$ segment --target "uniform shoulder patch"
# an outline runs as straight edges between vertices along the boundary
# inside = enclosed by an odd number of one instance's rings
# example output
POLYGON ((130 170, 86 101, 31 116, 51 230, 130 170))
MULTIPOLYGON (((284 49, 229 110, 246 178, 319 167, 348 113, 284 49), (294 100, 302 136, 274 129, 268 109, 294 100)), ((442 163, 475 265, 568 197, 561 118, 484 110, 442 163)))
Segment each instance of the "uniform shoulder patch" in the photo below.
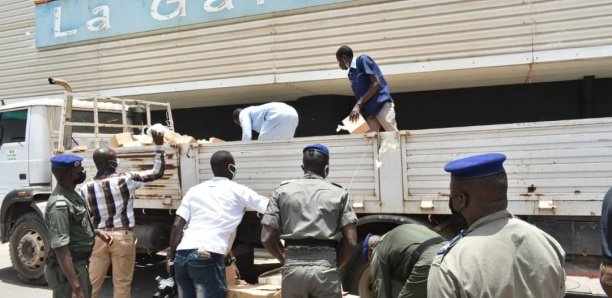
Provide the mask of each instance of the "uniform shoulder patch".
POLYGON ((342 189, 346 189, 344 187, 336 183, 332 182, 331 183, 331 184, 342 189))
POLYGON ((278 185, 280 186, 288 184, 297 180, 293 179, 291 180, 287 180, 283 181, 278 185))
POLYGON ((62 207, 67 206, 67 203, 64 201, 57 201, 55 205, 57 206, 55 207, 62 207))
POLYGON ((445 256, 467 233, 466 231, 462 230, 460 233, 450 240, 447 244, 440 248, 437 252, 438 255, 442 255, 445 256))

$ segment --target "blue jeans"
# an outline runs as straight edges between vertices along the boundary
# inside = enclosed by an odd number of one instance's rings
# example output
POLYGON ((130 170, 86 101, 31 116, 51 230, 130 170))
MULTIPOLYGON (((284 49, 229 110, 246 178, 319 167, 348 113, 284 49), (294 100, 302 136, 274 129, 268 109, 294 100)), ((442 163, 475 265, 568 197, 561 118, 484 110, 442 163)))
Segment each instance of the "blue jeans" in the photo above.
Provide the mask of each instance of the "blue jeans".
POLYGON ((225 298, 227 289, 225 273, 225 267, 222 254, 211 253, 211 258, 207 259, 198 257, 197 250, 180 250, 176 252, 174 269, 176 282, 178 287, 178 293, 180 298, 225 298))

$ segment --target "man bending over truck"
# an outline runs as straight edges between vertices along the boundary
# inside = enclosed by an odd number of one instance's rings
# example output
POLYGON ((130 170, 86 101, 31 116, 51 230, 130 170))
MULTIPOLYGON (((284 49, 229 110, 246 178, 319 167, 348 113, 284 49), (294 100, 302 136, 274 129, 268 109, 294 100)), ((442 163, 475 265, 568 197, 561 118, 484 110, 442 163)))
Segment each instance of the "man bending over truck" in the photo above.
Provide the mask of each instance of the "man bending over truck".
POLYGON ((210 180, 204 182, 193 187, 185 194, 177 211, 171 234, 170 247, 167 257, 169 269, 174 263, 174 274, 178 288, 178 297, 217 298, 225 298, 227 289, 225 267, 232 263, 224 261, 224 257, 230 251, 236 230, 248 208, 253 209, 261 213, 265 212, 269 199, 259 195, 254 191, 247 187, 232 181, 236 173, 236 165, 233 157, 229 152, 221 150, 214 153, 210 160, 212 170, 214 177, 210 180))
POLYGON ((97 169, 97 173, 93 180, 88 182, 81 187, 81 195, 88 200, 92 215, 94 227, 107 232, 114 238, 114 245, 107 245, 102 241, 97 239, 94 246, 89 268, 89 272, 93 288, 93 297, 98 297, 109 267, 112 263, 113 293, 114 297, 130 297, 132 279, 134 270, 136 250, 134 232, 135 220, 133 208, 133 202, 136 189, 148 183, 163 177, 165 168, 163 144, 163 132, 152 131, 152 135, 156 148, 153 169, 147 171, 116 173, 119 165, 115 151, 109 148, 101 148, 94 151, 93 159, 97 169))
POLYGON ((298 114, 294 108, 284 103, 276 102, 269 103, 257 106, 251 106, 244 109, 235 109, 233 113, 233 117, 235 124, 240 125, 242 129, 242 141, 248 141, 252 139, 252 129, 260 134, 257 140, 269 140, 293 138, 299 121, 298 114))
POLYGON ((265 248, 283 264, 282 279, 282 297, 295 298, 338 298, 342 296, 340 275, 336 267, 342 268, 347 264, 357 247, 356 216, 351 207, 347 191, 340 186, 324 180, 329 175, 329 150, 325 145, 315 144, 303 148, 303 166, 304 176, 296 180, 283 182, 274 190, 270 203, 262 220, 261 240, 265 248), (280 239, 284 239, 286 248, 281 245, 280 239), (340 253, 335 252, 340 245, 340 253))
POLYGON ((373 296, 377 298, 389 298, 393 297, 406 298, 418 298, 427 296, 427 279, 430 266, 437 252, 444 245, 444 239, 438 234, 425 226, 417 224, 402 224, 382 236, 368 234, 363 242, 362 256, 370 262, 370 270, 372 277, 372 286, 373 296), (398 296, 393 296, 392 281, 400 282, 403 286, 398 296))

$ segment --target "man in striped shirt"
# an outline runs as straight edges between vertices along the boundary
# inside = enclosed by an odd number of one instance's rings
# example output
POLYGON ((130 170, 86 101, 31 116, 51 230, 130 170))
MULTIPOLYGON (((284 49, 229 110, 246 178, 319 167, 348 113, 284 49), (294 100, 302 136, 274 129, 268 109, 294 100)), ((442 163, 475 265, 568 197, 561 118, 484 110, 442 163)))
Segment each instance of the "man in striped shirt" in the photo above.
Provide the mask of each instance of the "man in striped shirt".
POLYGON ((152 131, 152 135, 156 148, 153 169, 146 171, 138 171, 122 173, 117 172, 118 163, 115 151, 109 148, 101 148, 94 151, 93 158, 97 169, 97 173, 93 181, 88 182, 81 187, 81 195, 88 200, 91 211, 94 227, 105 231, 111 234, 114 240, 114 245, 108 245, 102 241, 96 240, 90 262, 89 272, 93 290, 93 296, 97 298, 109 267, 112 263, 113 290, 115 298, 120 297, 130 297, 131 282, 133 276, 136 250, 133 229, 135 225, 133 202, 136 189, 148 183, 163 177, 165 168, 163 145, 163 132, 152 131))

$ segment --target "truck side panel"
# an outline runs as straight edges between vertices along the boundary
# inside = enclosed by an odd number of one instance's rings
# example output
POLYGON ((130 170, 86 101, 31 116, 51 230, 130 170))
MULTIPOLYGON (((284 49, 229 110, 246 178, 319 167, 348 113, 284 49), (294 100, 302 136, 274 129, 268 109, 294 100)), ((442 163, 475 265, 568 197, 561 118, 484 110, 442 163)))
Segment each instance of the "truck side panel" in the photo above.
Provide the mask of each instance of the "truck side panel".
POLYGON ((449 177, 442 167, 448 161, 469 155, 490 152, 503 152, 508 158, 504 165, 508 174, 509 184, 508 194, 510 202, 510 210, 516 215, 550 215, 591 216, 600 214, 602 196, 612 184, 612 119, 608 118, 595 119, 543 122, 410 131, 402 134, 402 147, 405 161, 404 172, 405 205, 409 206, 407 211, 411 213, 448 213, 448 189, 449 177))
POLYGON ((235 159, 238 172, 235 181, 248 186, 264 196, 270 196, 275 187, 279 185, 282 181, 299 178, 304 174, 301 169, 302 161, 302 150, 307 144, 318 143, 325 144, 330 150, 330 171, 329 180, 341 185, 349 190, 353 202, 370 201, 378 201, 379 196, 378 181, 378 171, 376 165, 378 140, 374 137, 369 137, 361 135, 342 135, 335 136, 304 138, 296 138, 288 140, 214 143, 199 146, 197 168, 198 182, 202 182, 213 177, 210 167, 210 158, 215 151, 224 150, 231 152, 235 159))
MULTIPOLYGON (((165 158, 166 166, 163 178, 152 182, 143 187, 139 188, 136 192, 136 198, 134 202, 134 208, 155 209, 176 209, 180 205, 180 201, 182 197, 181 184, 179 174, 179 154, 180 150, 170 147, 165 147, 165 158)), ((120 162, 120 166, 118 172, 129 171, 145 171, 153 168, 153 158, 155 154, 155 146, 140 146, 142 147, 124 148, 113 148, 116 152, 120 162)), ((92 180, 97 171, 92 159, 93 150, 88 150, 84 152, 77 153, 84 157, 83 165, 88 174, 88 180, 92 180)))
POLYGON ((517 215, 599 216, 603 194, 612 184, 609 178, 612 174, 612 118, 587 119, 423 130, 401 131, 399 142, 393 134, 381 134, 376 136, 346 135, 312 138, 299 138, 277 141, 233 142, 210 144, 199 147, 196 168, 197 181, 201 182, 212 177, 208 160, 216 150, 228 150, 234 155, 239 170, 236 181, 249 186, 263 195, 269 195, 280 182, 301 176, 301 150, 306 144, 318 142, 325 144, 331 148, 330 181, 336 182, 349 189, 354 209, 359 213, 387 213, 421 215, 432 214, 448 214, 448 191, 449 175, 443 171, 443 164, 460 157, 487 152, 503 152, 509 157, 505 164, 508 173, 510 210, 517 215))

